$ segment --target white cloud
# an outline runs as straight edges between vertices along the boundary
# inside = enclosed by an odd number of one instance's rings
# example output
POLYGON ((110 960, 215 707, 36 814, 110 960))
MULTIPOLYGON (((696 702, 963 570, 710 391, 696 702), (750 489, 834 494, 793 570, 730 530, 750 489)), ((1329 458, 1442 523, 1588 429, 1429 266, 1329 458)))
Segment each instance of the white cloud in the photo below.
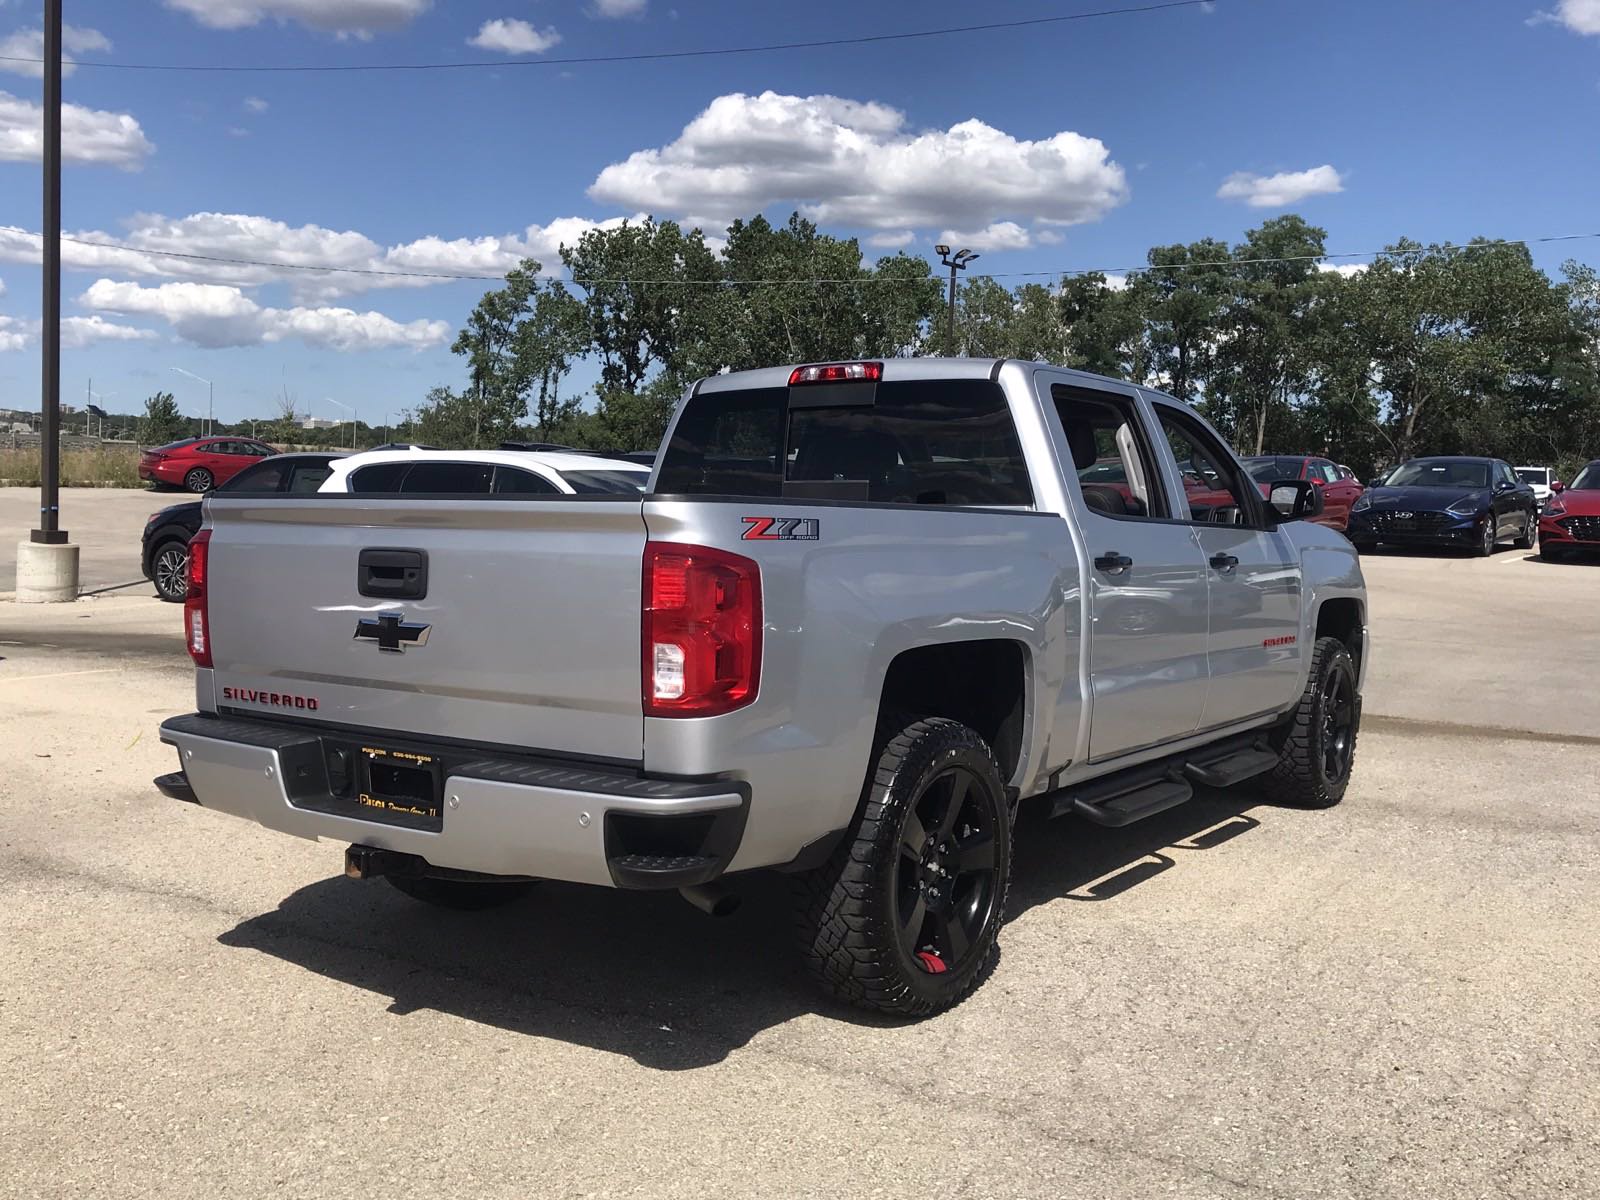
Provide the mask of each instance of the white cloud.
MULTIPOLYGON (((112 50, 112 44, 104 35, 94 29, 64 25, 62 30, 63 56, 63 75, 69 75, 76 69, 71 55, 112 50)), ((19 30, 0 40, 0 59, 42 59, 44 50, 44 38, 42 29, 26 28, 19 30)), ((0 70, 36 78, 43 77, 43 62, 0 61, 0 70)))
POLYGON ((908 133, 904 114, 888 106, 825 95, 803 97, 767 92, 755 97, 738 93, 717 97, 668 146, 640 151, 604 169, 589 190, 591 198, 632 208, 723 221, 780 203, 796 204, 810 219, 886 231, 937 227, 982 228, 999 222, 1033 221, 1063 225, 1095 220, 1127 198, 1126 176, 1099 140, 1066 131, 1038 141, 1020 140, 975 119, 942 130, 908 133))
POLYGON ((259 97, 251 96, 244 99, 243 104, 244 108, 249 112, 258 114, 267 111, 270 106, 268 101, 259 97))
MULTIPOLYGON (((64 105, 62 116, 62 153, 65 162, 111 165, 135 171, 155 148, 147 139, 137 120, 129 114, 94 110, 70 103, 64 105)), ((0 90, 0 160, 32 162, 42 159, 43 115, 41 106, 0 90)))
POLYGON ((4 279, 0 279, 0 296, 5 296, 7 289, 4 279))
POLYGON ((186 13, 205 26, 218 29, 238 29, 252 26, 273 18, 281 23, 294 22, 316 31, 367 38, 376 33, 402 29, 429 7, 430 0, 166 0, 168 7, 186 13))
POLYGON ((561 36, 554 27, 541 31, 524 20, 503 18, 484 22, 475 36, 468 40, 468 44, 481 49, 511 54, 540 54, 546 52, 561 41, 561 36))
POLYGON ((1529 20, 1529 24, 1559 23, 1572 32, 1581 35, 1600 36, 1600 0, 1559 0, 1555 11, 1537 11, 1529 20))
POLYGON ((83 317, 66 317, 62 319, 62 346, 71 349, 81 348, 98 342, 111 341, 133 341, 156 340, 159 335, 153 331, 110 322, 99 316, 83 317))
POLYGON ((915 239, 915 233, 910 230, 880 232, 867 237, 867 244, 875 248, 894 249, 902 249, 910 245, 915 239))
MULTIPOLYGON (((61 323, 61 341, 64 348, 77 349, 105 341, 153 340, 159 336, 154 332, 107 321, 99 316, 85 317, 65 317, 61 323)), ((0 352, 20 350, 36 344, 41 328, 41 322, 37 320, 26 320, 0 314, 0 352)))
POLYGON ((273 308, 260 306, 237 287, 187 282, 167 283, 148 288, 135 283, 99 279, 84 292, 78 302, 87 308, 124 315, 155 317, 167 321, 182 339, 207 348, 254 345, 296 339, 317 347, 348 351, 402 347, 420 349, 443 344, 451 334, 451 326, 443 320, 418 320, 403 324, 375 311, 360 313, 346 308, 324 307, 273 308))
POLYGON ((1065 239, 1063 234, 1055 229, 1045 228, 1036 232, 1035 238, 1040 244, 1054 245, 1061 244, 1065 239))
POLYGON ((33 335, 27 324, 20 319, 0 314, 0 352, 20 351, 30 345, 33 339, 33 335))
POLYGON ((1336 274, 1347 278, 1364 272, 1369 264, 1353 263, 1336 264, 1324 261, 1317 264, 1317 269, 1322 272, 1336 274))
POLYGON ((250 136, 250 130, 237 126, 230 126, 226 131, 229 136, 235 138, 245 138, 250 136))
POLYGON ((1017 250, 1028 248, 1031 244, 1031 236, 1025 228, 1011 221, 993 223, 983 229, 968 234, 948 229, 940 233, 939 242, 957 248, 965 248, 978 251, 1017 250))
POLYGON ((647 8, 648 0, 593 0, 589 15, 601 18, 611 19, 641 16, 647 8))
POLYGON ((1224 181, 1216 194, 1221 199, 1243 201, 1251 207, 1284 207, 1316 195, 1339 193, 1343 191, 1342 175, 1330 165, 1325 164, 1307 170, 1263 176, 1246 172, 1235 172, 1224 181))
MULTIPOLYGON (((560 270, 559 246, 576 242, 588 229, 617 227, 624 217, 598 222, 570 216, 526 227, 520 234, 451 239, 429 236, 387 248, 356 231, 337 231, 314 225, 293 226, 261 216, 204 212, 174 219, 158 214, 136 214, 121 234, 95 230, 72 231, 62 245, 63 265, 69 269, 116 273, 139 278, 219 282, 243 288, 288 281, 296 300, 320 302, 375 289, 424 287, 449 281, 393 275, 344 274, 297 270, 296 266, 330 266, 364 270, 500 276, 526 258, 538 259, 548 275, 560 270), (159 251, 258 261, 267 265, 243 265, 162 256, 159 251), (133 249, 106 249, 83 242, 118 242, 133 249)), ((0 261, 35 263, 40 259, 40 240, 17 226, 0 226, 0 261)))

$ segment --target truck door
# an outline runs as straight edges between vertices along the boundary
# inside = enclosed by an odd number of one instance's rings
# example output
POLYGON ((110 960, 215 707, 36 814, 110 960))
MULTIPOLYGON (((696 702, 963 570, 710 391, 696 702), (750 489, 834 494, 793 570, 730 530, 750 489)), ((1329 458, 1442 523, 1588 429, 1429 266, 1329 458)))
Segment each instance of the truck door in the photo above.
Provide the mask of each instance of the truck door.
POLYGON ((1209 685, 1201 727, 1210 728, 1289 706, 1299 689, 1307 646, 1301 645, 1302 575, 1298 554, 1285 532, 1268 526, 1266 503, 1246 472, 1212 432, 1189 412, 1158 400, 1152 403, 1171 457, 1168 468, 1180 472, 1194 470, 1208 481, 1209 491, 1183 493, 1188 519, 1201 547, 1209 588, 1209 685))
POLYGON ((1207 686, 1207 590, 1205 562, 1190 525, 1173 518, 1168 488, 1132 392, 1056 383, 1050 389, 1073 469, 1067 471, 1067 492, 1086 542, 1091 619, 1088 658, 1090 693, 1089 759, 1099 760, 1192 733, 1200 724, 1207 686))

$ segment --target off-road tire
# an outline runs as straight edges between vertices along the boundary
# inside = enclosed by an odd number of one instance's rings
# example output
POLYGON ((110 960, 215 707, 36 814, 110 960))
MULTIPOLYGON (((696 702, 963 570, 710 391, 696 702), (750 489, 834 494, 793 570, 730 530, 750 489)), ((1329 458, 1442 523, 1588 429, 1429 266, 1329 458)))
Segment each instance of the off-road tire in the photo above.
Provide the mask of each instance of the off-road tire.
POLYGON ((952 719, 905 717, 886 718, 880 727, 877 749, 856 820, 826 865, 797 878, 797 930, 805 962, 826 991, 855 1006, 899 1016, 924 1017, 946 1010, 963 1000, 994 968, 1010 879, 1013 813, 992 749, 978 733, 952 719), (936 973, 907 953, 898 934, 902 847, 908 812, 934 794, 939 778, 952 768, 968 775, 966 791, 992 816, 993 860, 988 916, 960 959, 936 973))
POLYGON ((1534 548, 1538 524, 1538 517, 1536 512, 1530 512, 1527 517, 1523 532, 1512 543, 1514 548, 1520 550, 1529 550, 1534 548))
POLYGON ((412 899, 438 907, 460 911, 479 911, 502 906, 523 898, 535 885, 534 881, 518 880, 503 882, 445 879, 422 876, 403 876, 389 875, 384 877, 394 888, 412 899))
POLYGON ((1337 638, 1325 637, 1315 641, 1307 685, 1291 718, 1273 734, 1272 745, 1280 754, 1279 764, 1262 779, 1261 790, 1271 802, 1302 808, 1327 808, 1338 804, 1345 794, 1353 766, 1361 709, 1355 665, 1345 644, 1337 638), (1349 700, 1352 705, 1344 770, 1333 778, 1327 769, 1327 711, 1330 675, 1346 676, 1349 700))
POLYGON ((204 495, 209 492, 215 485, 215 480, 213 475, 208 469, 197 467, 187 472, 184 478, 184 488, 191 493, 204 495))

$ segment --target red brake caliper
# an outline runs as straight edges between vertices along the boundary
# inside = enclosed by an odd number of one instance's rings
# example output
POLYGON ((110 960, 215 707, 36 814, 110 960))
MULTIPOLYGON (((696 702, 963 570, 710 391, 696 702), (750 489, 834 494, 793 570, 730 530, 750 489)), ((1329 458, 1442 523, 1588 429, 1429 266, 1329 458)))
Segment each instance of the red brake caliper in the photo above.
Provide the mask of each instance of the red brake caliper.
POLYGON ((926 971, 933 974, 945 973, 948 969, 947 964, 935 953, 931 951, 920 951, 916 956, 923 965, 926 971))

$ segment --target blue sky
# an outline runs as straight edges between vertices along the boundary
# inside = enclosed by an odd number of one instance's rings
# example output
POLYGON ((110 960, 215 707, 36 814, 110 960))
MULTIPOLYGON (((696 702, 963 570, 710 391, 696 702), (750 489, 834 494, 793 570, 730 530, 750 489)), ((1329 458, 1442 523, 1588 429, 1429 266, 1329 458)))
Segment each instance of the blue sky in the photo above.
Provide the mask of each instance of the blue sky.
MULTIPOLYGON (((65 82, 69 113, 63 222, 70 235, 230 257, 498 275, 525 252, 557 264, 554 245, 591 223, 642 213, 711 223, 762 208, 778 220, 797 207, 815 212, 826 231, 925 253, 948 230, 983 252, 982 267, 1001 273, 1137 265, 1149 245, 1211 235, 1232 240, 1267 217, 1294 210, 1328 229, 1330 250, 1372 250, 1402 235, 1432 241, 1595 232, 1600 180, 1600 0, 1532 0, 1220 0, 1211 6, 928 40, 675 61, 407 73, 201 74, 76 69, 65 82)), ((219 418, 266 415, 284 385, 315 415, 338 416, 337 399, 375 425, 464 374, 448 343, 487 283, 373 287, 370 281, 66 247, 64 399, 79 401, 90 378, 110 409, 132 412, 153 389, 170 387, 191 412, 206 390, 172 366, 215 380, 219 418)), ((1127 2, 860 3, 757 4, 702 0, 65 0, 80 60, 220 64, 451 62, 637 53, 860 35, 1046 16, 1127 2)), ((35 125, 40 86, 26 64, 0 62, 0 406, 38 407, 38 274, 39 180, 35 125)), ((0 54, 26 55, 41 18, 33 0, 0 0, 0 54)), ((1600 240, 1536 249, 1550 272, 1567 256, 1600 262, 1600 240)))

